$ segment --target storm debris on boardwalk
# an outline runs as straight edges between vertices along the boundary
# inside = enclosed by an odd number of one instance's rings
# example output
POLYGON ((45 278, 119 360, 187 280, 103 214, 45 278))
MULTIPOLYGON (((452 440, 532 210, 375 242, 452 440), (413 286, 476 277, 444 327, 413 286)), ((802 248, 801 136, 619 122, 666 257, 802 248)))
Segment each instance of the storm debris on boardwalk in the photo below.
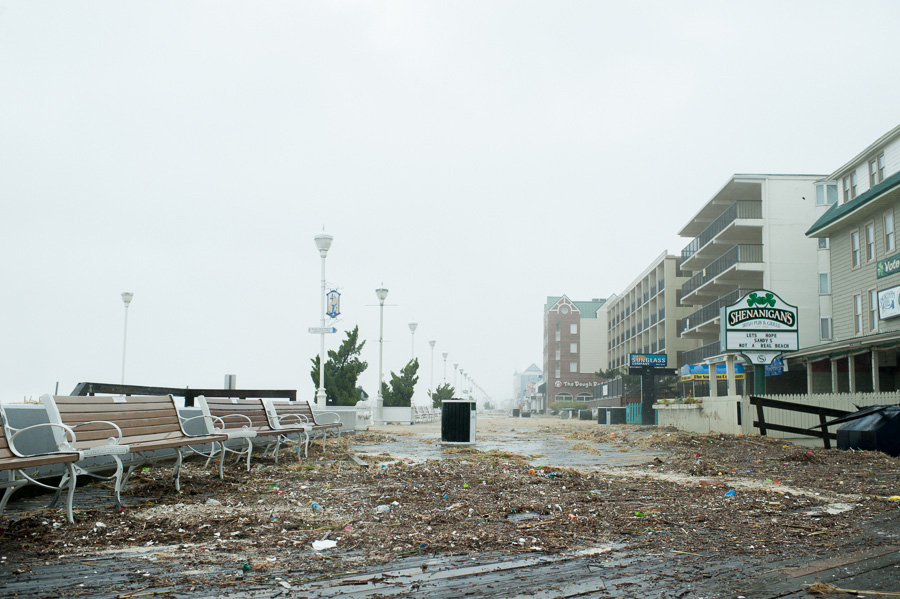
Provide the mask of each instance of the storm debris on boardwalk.
MULTIPOLYGON (((250 472, 238 467, 227 468, 224 482, 199 461, 185 464, 181 494, 173 491, 167 468, 140 471, 126 491, 133 503, 120 512, 99 498, 112 495, 106 488, 78 490, 98 498, 87 507, 76 503, 76 524, 67 526, 60 510, 14 508, 0 522, 0 577, 12 582, 39 564, 66 558, 88 563, 121 552, 153 555, 153 567, 118 583, 122 594, 139 589, 251 589, 274 584, 287 588, 334 575, 394 567, 404 559, 447 559, 470 555, 503 555, 508 560, 598 550, 612 557, 614 549, 682 557, 713 557, 759 564, 849 550, 860 525, 899 505, 900 460, 879 453, 813 449, 768 438, 693 434, 654 427, 584 427, 568 430, 553 422, 534 434, 564 436, 576 450, 597 455, 597 468, 585 469, 534 465, 532 457, 465 447, 443 448, 442 459, 411 462, 385 454, 350 460, 367 443, 389 446, 395 437, 364 432, 329 444, 324 456, 316 446, 308 460, 259 458, 250 472), (665 455, 633 467, 604 467, 601 454, 612 451, 637 451, 650 448, 665 455)), ((872 539, 869 544, 887 543, 890 539, 872 539)))

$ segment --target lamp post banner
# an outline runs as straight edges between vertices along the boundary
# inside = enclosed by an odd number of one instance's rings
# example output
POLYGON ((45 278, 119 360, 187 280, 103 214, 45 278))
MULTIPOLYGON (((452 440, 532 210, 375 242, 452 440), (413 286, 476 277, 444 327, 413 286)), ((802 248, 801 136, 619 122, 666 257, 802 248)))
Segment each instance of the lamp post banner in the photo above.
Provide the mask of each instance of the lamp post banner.
POLYGON ((328 309, 325 314, 331 318, 336 318, 340 313, 340 298, 341 294, 335 290, 331 290, 326 295, 326 304, 328 309))

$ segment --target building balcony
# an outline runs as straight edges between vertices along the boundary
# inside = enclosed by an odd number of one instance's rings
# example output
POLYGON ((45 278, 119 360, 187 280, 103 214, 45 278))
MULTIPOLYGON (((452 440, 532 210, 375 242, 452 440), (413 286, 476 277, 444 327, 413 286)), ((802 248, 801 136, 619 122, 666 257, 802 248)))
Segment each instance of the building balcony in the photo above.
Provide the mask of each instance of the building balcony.
POLYGON ((690 314, 679 322, 678 330, 681 336, 689 338, 695 338, 719 334, 719 320, 721 308, 735 303, 749 291, 742 289, 736 289, 690 314))
POLYGON ((762 286, 763 278, 763 246, 759 244, 742 244, 733 246, 705 268, 686 281, 682 286, 682 305, 700 304, 706 299, 716 299, 737 288, 758 288, 762 286))
POLYGON ((708 265, 720 255, 721 246, 729 246, 737 244, 752 244, 761 242, 762 220, 762 205, 761 201, 738 200, 726 208, 724 212, 711 223, 682 250, 682 268, 693 271, 701 269, 708 265))
POLYGON ((691 364, 697 364, 702 362, 708 358, 715 356, 721 353, 719 340, 698 348, 680 353, 680 365, 691 364))

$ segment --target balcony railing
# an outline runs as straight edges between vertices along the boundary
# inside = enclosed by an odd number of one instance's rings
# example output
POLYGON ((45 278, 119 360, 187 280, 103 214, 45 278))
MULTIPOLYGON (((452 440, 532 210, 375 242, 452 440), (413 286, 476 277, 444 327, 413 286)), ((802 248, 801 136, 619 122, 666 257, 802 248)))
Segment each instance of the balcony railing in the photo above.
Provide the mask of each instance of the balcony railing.
POLYGON ((696 327, 713 319, 719 315, 721 308, 730 305, 734 303, 747 293, 745 290, 737 289, 695 311, 682 320, 678 330, 682 333, 691 328, 696 327))
POLYGON ((681 364, 694 364, 699 363, 708 358, 721 353, 719 340, 692 350, 686 351, 681 353, 681 364))
POLYGON ((741 244, 733 246, 703 270, 686 281, 682 287, 682 293, 684 297, 738 263, 761 263, 763 258, 763 246, 759 244, 741 244))
POLYGON ((762 218, 762 205, 761 201, 739 200, 730 206, 682 250, 682 262, 686 261, 738 218, 762 218))

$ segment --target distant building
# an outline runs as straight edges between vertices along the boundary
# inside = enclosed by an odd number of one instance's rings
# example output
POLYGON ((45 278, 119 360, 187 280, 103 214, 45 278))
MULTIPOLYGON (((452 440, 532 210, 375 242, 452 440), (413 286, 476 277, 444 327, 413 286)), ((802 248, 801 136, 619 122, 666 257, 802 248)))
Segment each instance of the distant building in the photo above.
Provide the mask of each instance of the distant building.
POLYGON ((537 400, 538 388, 543 379, 543 374, 540 368, 536 364, 531 364, 523 373, 515 372, 513 378, 513 408, 519 408, 524 407, 524 402, 528 401, 532 404, 530 407, 534 410, 541 410, 543 406, 533 405, 537 400))
POLYGON ((608 325, 606 312, 600 310, 607 300, 594 298, 590 301, 573 301, 564 295, 560 297, 548 297, 544 310, 544 377, 548 404, 554 401, 590 401, 593 396, 593 386, 600 381, 594 373, 605 368, 608 361, 608 325))
POLYGON ((805 232, 818 249, 819 257, 815 290, 819 294, 818 329, 817 342, 789 355, 789 362, 801 361, 807 363, 807 385, 809 392, 855 392, 900 390, 898 367, 900 336, 900 253, 897 242, 897 220, 900 216, 900 125, 884 135, 820 182, 817 204, 822 203, 829 209, 805 232))
POLYGON ((628 354, 666 354, 669 368, 679 367, 678 359, 681 352, 695 348, 700 343, 694 339, 678 337, 678 322, 693 310, 681 306, 678 301, 681 293, 681 285, 688 279, 680 270, 680 257, 663 252, 620 295, 609 298, 603 308, 608 314, 608 345, 609 349, 608 368, 619 368, 623 373, 628 365, 628 354))

